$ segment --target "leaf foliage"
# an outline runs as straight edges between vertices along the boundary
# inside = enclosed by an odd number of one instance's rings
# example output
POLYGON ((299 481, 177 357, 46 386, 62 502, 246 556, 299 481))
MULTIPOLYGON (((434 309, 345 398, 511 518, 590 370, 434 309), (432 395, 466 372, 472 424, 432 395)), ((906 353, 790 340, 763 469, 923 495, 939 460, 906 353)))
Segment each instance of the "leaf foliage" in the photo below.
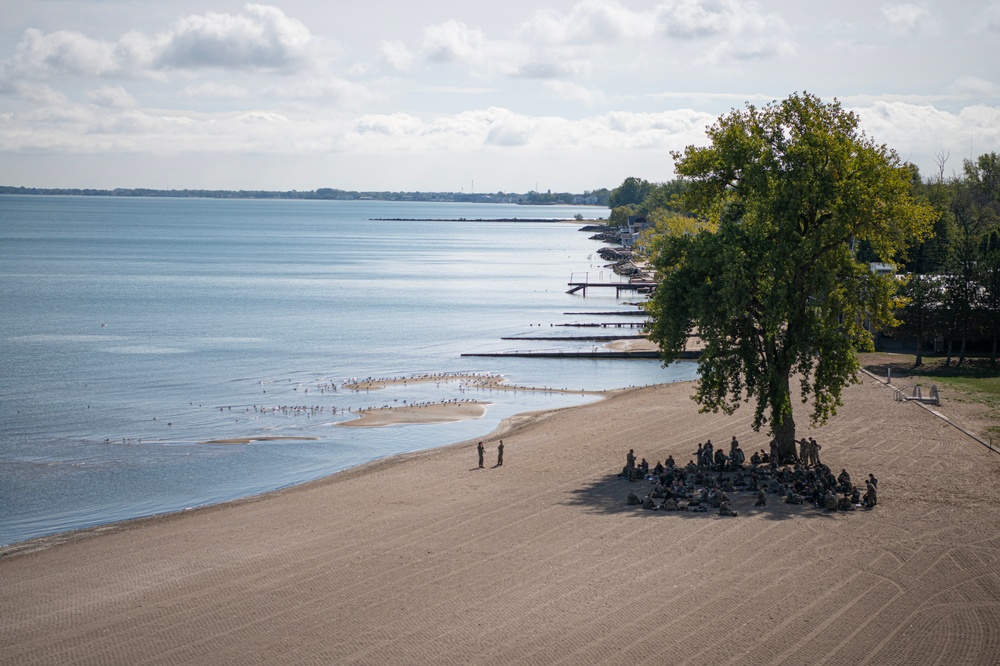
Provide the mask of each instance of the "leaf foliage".
POLYGON ((892 323, 893 278, 878 275, 856 257, 855 247, 863 242, 883 261, 892 261, 929 232, 931 209, 910 197, 912 170, 889 148, 875 143, 859 130, 857 116, 842 109, 838 101, 827 103, 805 92, 759 109, 751 105, 720 118, 708 131, 709 147, 690 146, 674 156, 677 174, 687 181, 682 203, 707 222, 699 232, 660 238, 653 261, 660 283, 649 305, 651 338, 660 344, 665 363, 677 358, 693 332, 705 342, 700 362, 701 377, 695 396, 705 410, 732 412, 744 401, 755 402, 755 429, 770 421, 771 433, 784 442, 794 436, 790 384, 792 377, 800 378, 799 397, 813 403, 812 422, 821 423, 836 412, 844 385, 856 380, 856 350, 872 346, 865 322, 892 323))

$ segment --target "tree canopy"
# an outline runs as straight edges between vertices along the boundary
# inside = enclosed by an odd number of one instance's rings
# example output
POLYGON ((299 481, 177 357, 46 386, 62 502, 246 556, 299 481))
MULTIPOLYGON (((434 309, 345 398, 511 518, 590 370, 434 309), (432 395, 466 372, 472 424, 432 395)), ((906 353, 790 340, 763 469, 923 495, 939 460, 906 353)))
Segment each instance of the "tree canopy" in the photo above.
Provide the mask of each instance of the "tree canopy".
POLYGON ((857 379, 857 349, 871 346, 871 335, 864 327, 866 320, 892 322, 894 285, 891 277, 877 275, 856 254, 862 242, 881 261, 892 261, 927 234, 931 223, 931 209, 911 196, 912 169, 889 148, 876 144, 858 129, 857 116, 805 92, 758 109, 751 105, 721 117, 708 131, 709 145, 674 153, 675 170, 687 183, 680 196, 682 204, 707 222, 698 232, 669 235, 658 244, 652 261, 660 282, 649 305, 651 338, 661 346, 665 363, 676 359, 693 333, 705 342, 699 363, 701 374, 695 396, 704 410, 731 413, 743 402, 756 402, 754 428, 767 424, 784 455, 794 446, 795 425, 792 413, 792 378, 798 378, 800 399, 813 402, 812 421, 822 423, 836 411, 844 385, 857 379))
POLYGON ((907 274, 903 291, 904 306, 900 314, 903 324, 893 332, 911 338, 916 348, 916 365, 921 365, 925 346, 933 339, 935 352, 943 348, 946 355, 945 364, 949 366, 954 353, 960 366, 970 353, 988 351, 991 363, 996 365, 1000 348, 1000 154, 993 152, 963 161, 963 172, 950 178, 944 176, 947 155, 939 155, 939 173, 925 182, 917 181, 914 191, 934 208, 934 235, 912 249, 901 268, 907 274))
POLYGON ((649 182, 635 177, 627 177, 619 187, 613 189, 609 195, 608 204, 609 208, 614 208, 631 205, 637 205, 641 204, 650 192, 653 187, 649 182))

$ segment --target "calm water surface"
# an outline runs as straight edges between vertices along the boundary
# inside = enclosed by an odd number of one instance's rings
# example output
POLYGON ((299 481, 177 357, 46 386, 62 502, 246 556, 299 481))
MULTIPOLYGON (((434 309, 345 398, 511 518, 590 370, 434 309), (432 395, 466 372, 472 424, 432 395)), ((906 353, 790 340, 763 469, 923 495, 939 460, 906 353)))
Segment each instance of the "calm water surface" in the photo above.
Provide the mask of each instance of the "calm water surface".
POLYGON ((485 435, 506 417, 522 411, 580 404, 594 398, 556 393, 483 393, 452 383, 411 384, 370 393, 347 391, 342 384, 351 377, 388 377, 444 372, 490 372, 504 375, 511 384, 558 388, 601 389, 693 378, 693 363, 663 368, 655 361, 542 360, 462 357, 461 353, 533 348, 590 349, 593 344, 502 341, 502 337, 581 332, 551 325, 593 319, 564 312, 625 308, 612 294, 566 295, 570 272, 590 272, 592 279, 609 278, 592 242, 577 224, 474 221, 489 218, 559 218, 607 216, 602 208, 349 201, 276 201, 0 196, 0 535, 0 544, 124 519, 224 501, 311 480, 380 457, 485 435), (493 402, 484 419, 453 424, 400 426, 372 429, 335 428, 334 424, 354 417, 347 409, 449 399, 475 399, 493 402), (261 441, 245 445, 209 445, 207 439, 298 435, 312 440, 261 441), (432 218, 446 221, 377 221, 373 218, 432 218))

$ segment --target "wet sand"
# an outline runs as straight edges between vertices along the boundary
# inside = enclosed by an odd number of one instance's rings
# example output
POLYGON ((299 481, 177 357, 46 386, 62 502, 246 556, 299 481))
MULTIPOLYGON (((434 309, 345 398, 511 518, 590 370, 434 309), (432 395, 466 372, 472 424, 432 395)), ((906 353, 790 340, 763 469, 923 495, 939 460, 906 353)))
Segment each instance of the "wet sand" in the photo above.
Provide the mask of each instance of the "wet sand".
POLYGON ((590 405, 515 417, 485 441, 487 469, 476 469, 476 440, 376 462, 311 484, 239 502, 38 540, 3 550, 0 564, 0 663, 223 664, 327 663, 348 664, 993 664, 1000 648, 1000 457, 918 404, 893 402, 891 390, 867 378, 844 392, 844 408, 826 428, 809 429, 804 411, 796 413, 801 435, 815 435, 834 474, 845 466, 857 481, 872 472, 879 477, 880 504, 874 511, 826 513, 811 507, 793 507, 768 494, 768 506, 755 509, 750 493, 735 494, 738 517, 645 511, 624 505, 627 491, 647 488, 615 477, 630 447, 653 464, 669 455, 685 463, 700 441, 727 442, 735 433, 748 454, 766 446, 766 436, 752 433, 747 406, 732 416, 698 413, 690 383, 631 390, 590 405), (494 467, 498 438, 506 444, 504 467, 494 467))
POLYGON ((424 405, 380 408, 376 409, 356 410, 360 417, 354 420, 337 423, 339 427, 380 427, 404 424, 426 424, 443 423, 481 418, 491 403, 472 401, 470 402, 435 403, 424 405))

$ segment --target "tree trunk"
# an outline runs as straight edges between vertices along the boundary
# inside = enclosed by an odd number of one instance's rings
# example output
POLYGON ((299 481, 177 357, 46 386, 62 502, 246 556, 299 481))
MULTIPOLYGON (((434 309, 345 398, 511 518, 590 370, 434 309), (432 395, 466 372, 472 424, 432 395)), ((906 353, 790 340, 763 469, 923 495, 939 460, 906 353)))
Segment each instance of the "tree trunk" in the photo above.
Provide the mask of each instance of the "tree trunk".
POLYGON ((773 423, 772 428, 775 439, 777 443, 779 455, 781 459, 779 463, 796 457, 796 446, 795 427, 794 420, 791 414, 787 414, 781 423, 773 423))
POLYGON ((916 349, 915 367, 920 367, 922 364, 922 334, 918 334, 917 340, 916 349))
POLYGON ((771 431, 776 442, 780 458, 779 463, 789 459, 794 459, 796 454, 795 424, 791 409, 789 371, 783 373, 779 373, 780 379, 775 380, 776 385, 772 387, 771 422, 771 431))
POLYGON ((946 352, 946 357, 944 365, 948 368, 950 366, 952 357, 952 340, 950 337, 947 339, 946 352))

